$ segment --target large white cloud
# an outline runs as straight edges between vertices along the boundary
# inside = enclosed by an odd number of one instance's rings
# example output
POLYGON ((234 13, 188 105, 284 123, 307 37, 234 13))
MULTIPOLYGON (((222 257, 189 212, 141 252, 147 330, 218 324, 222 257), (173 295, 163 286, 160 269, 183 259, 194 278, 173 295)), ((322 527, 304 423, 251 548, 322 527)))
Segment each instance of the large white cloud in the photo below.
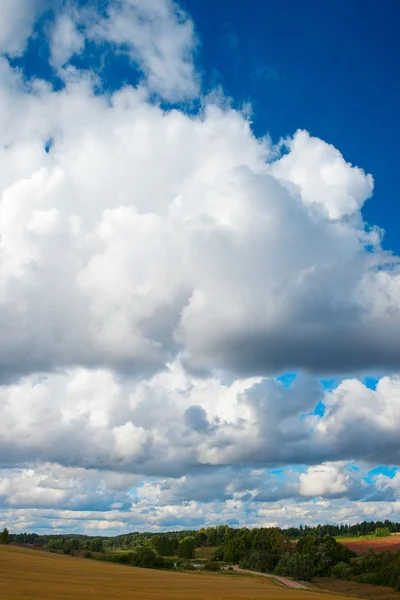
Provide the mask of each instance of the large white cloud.
MULTIPOLYGON (((253 136, 249 123, 239 111, 208 106, 200 116, 191 117, 175 110, 165 112, 147 102, 144 90, 125 89, 111 97, 94 95, 90 81, 84 77, 56 93, 43 83, 29 89, 3 64, 2 163, 2 200, 0 206, 2 318, 3 334, 0 346, 0 371, 2 375, 53 369, 66 365, 105 366, 136 374, 159 368, 179 352, 185 354, 187 366, 197 369, 223 368, 228 371, 259 374, 297 367, 318 372, 399 365, 398 270, 377 270, 388 258, 380 249, 377 231, 364 232, 361 221, 337 221, 303 201, 303 196, 272 173, 278 167, 267 163, 274 150, 253 136), (365 251, 366 244, 375 248, 373 253, 365 251)), ((324 146, 323 142, 299 131, 303 145, 324 146)), ((337 161, 337 154, 328 147, 323 157, 324 168, 337 161)), ((342 160, 341 166, 352 186, 353 169, 342 160)), ((329 185, 318 187, 333 202, 329 185)), ((369 178, 356 171, 356 180, 364 176, 367 188, 369 178)))
MULTIPOLYGON (((196 112, 162 107, 151 99, 154 92, 170 101, 187 100, 198 95, 198 76, 192 58, 196 43, 193 22, 169 0, 110 2, 102 15, 70 4, 53 15, 48 27, 52 64, 66 84, 59 91, 40 79, 28 82, 0 57, 0 333, 0 462, 9 468, 1 480, 0 495, 8 508, 101 508, 114 529, 148 520, 153 527, 213 520, 246 521, 246 502, 254 503, 268 522, 312 519, 307 498, 319 496, 341 503, 343 498, 382 500, 395 515, 398 486, 382 478, 371 490, 348 471, 346 460, 400 463, 398 377, 383 377, 373 392, 355 378, 346 380, 323 398, 327 410, 321 418, 310 414, 323 395, 316 378, 300 377, 288 388, 272 377, 286 370, 356 374, 371 369, 393 373, 400 365, 400 280, 398 259, 381 249, 381 231, 364 225, 360 210, 374 189, 372 176, 349 164, 337 149, 304 131, 295 132, 283 153, 267 138, 255 138, 247 113, 209 96, 196 98, 203 107, 196 112), (69 60, 94 43, 102 52, 125 51, 143 74, 141 84, 99 94, 99 71, 73 69, 69 60), (294 463, 308 464, 303 474, 290 473, 284 483, 259 476, 253 470, 294 463), (119 476, 132 486, 138 476, 159 478, 143 484, 133 511, 125 516, 128 488, 113 489, 119 476), (76 503, 69 490, 82 490, 76 503)), ((24 3, 6 3, 1 51, 21 55, 34 26, 35 14, 24 3)), ((102 528, 87 510, 85 528, 102 528)), ((56 511, 52 523, 59 528, 69 519, 56 511)), ((339 503, 330 515, 342 515, 339 503)), ((20 528, 36 521, 32 521, 18 520, 20 528)))

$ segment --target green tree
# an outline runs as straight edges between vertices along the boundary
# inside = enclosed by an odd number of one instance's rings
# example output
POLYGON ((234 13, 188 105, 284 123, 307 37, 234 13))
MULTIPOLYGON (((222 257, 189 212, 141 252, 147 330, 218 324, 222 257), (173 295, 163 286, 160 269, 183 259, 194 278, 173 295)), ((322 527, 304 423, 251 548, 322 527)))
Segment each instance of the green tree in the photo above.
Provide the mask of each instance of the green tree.
POLYGON ((53 538, 49 540, 46 547, 51 550, 61 550, 63 542, 62 538, 53 538))
POLYGON ((285 553, 274 570, 275 574, 285 576, 291 577, 294 579, 302 581, 311 581, 314 575, 313 558, 308 554, 300 554, 296 552, 292 554, 285 553))
POLYGON ((149 543, 151 547, 153 547, 156 552, 162 556, 175 556, 178 549, 178 539, 174 536, 158 535, 152 537, 149 543))
POLYGON ((9 530, 6 528, 4 528, 2 532, 0 534, 0 544, 3 544, 8 545, 10 542, 9 534, 9 530))
POLYGON ((89 541, 89 548, 91 552, 103 552, 103 542, 101 538, 97 537, 98 538, 94 538, 89 541))
POLYGON ((160 568, 164 565, 163 560, 151 547, 147 546, 136 547, 132 557, 131 562, 134 566, 145 568, 160 568))
POLYGON ((231 538, 225 543, 224 556, 226 561, 236 563, 240 562, 247 554, 247 550, 245 540, 242 535, 237 535, 231 538))
POLYGON ((278 562, 273 554, 264 550, 256 550, 250 554, 248 558, 243 559, 240 563, 240 567, 246 569, 262 572, 273 572, 278 562))
POLYGON ((207 541, 207 536, 205 531, 204 528, 202 528, 196 533, 195 537, 195 541, 196 547, 202 547, 206 545, 207 541))
POLYGON ((179 541, 178 555, 180 558, 189 559, 194 558, 195 552, 195 538, 192 536, 188 536, 179 541))

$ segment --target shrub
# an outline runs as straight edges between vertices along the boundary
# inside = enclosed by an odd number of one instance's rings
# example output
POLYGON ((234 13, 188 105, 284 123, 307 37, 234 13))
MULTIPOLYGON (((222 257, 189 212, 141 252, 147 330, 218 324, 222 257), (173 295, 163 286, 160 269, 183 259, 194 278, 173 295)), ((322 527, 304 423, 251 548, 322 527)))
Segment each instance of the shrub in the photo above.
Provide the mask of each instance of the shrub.
POLYGON ((165 569, 174 569, 175 567, 175 563, 177 562, 174 558, 170 557, 162 557, 162 561, 163 563, 162 567, 165 569))
POLYGON ((377 528, 375 531, 374 536, 377 537, 385 537, 390 536, 390 531, 388 527, 383 527, 381 528, 377 528))
POLYGON ((373 573, 365 573, 357 577, 357 581, 360 583, 374 585, 381 585, 381 579, 379 574, 375 572, 371 572, 373 573))
POLYGON ((86 551, 84 555, 84 558, 93 558, 93 553, 90 551, 86 551))
POLYGON ((100 560, 104 560, 108 562, 111 562, 121 564, 132 564, 133 554, 128 552, 124 553, 119 553, 103 554, 96 557, 100 560))
POLYGON ((203 569, 209 571, 219 571, 220 569, 220 567, 218 563, 211 561, 204 563, 203 569))
POLYGON ((347 564, 343 562, 338 563, 332 567, 331 572, 331 577, 339 579, 349 579, 351 575, 351 569, 348 564, 347 564))

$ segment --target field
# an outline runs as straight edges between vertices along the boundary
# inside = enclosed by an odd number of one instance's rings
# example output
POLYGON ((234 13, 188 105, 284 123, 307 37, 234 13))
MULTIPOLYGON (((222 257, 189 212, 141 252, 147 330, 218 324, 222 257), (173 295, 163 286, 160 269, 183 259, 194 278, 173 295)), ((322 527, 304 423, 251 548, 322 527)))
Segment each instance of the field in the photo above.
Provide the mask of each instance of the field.
MULTIPOLYGON (((334 593, 341 594, 351 597, 367 600, 399 600, 400 594, 394 591, 393 588, 373 586, 374 585, 361 584, 356 582, 327 578, 317 578, 312 584, 324 590, 328 590, 334 593)), ((331 596, 332 600, 336 597, 338 596, 331 596)))
POLYGON ((266 578, 229 574, 177 573, 144 569, 98 562, 87 559, 51 554, 15 547, 0 546, 0 600, 168 600, 252 600, 334 600, 344 600, 343 596, 333 596, 325 593, 285 589, 274 584, 266 578))
POLYGON ((344 540, 338 539, 341 543, 358 554, 366 553, 371 547, 377 552, 381 552, 388 551, 393 552, 400 551, 400 540, 399 536, 389 536, 384 538, 362 538, 354 539, 348 538, 344 540))

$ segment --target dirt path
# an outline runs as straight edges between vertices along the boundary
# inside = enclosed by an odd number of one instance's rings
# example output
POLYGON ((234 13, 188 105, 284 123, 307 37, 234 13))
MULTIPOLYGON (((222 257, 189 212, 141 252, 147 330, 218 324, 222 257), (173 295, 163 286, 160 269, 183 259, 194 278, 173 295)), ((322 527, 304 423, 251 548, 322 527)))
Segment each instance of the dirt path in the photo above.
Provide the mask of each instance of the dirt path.
POLYGON ((233 569, 235 572, 255 575, 268 578, 276 581, 289 588, 298 589, 308 590, 311 588, 304 584, 287 578, 275 575, 258 572, 239 568, 239 566, 234 566, 233 569))

